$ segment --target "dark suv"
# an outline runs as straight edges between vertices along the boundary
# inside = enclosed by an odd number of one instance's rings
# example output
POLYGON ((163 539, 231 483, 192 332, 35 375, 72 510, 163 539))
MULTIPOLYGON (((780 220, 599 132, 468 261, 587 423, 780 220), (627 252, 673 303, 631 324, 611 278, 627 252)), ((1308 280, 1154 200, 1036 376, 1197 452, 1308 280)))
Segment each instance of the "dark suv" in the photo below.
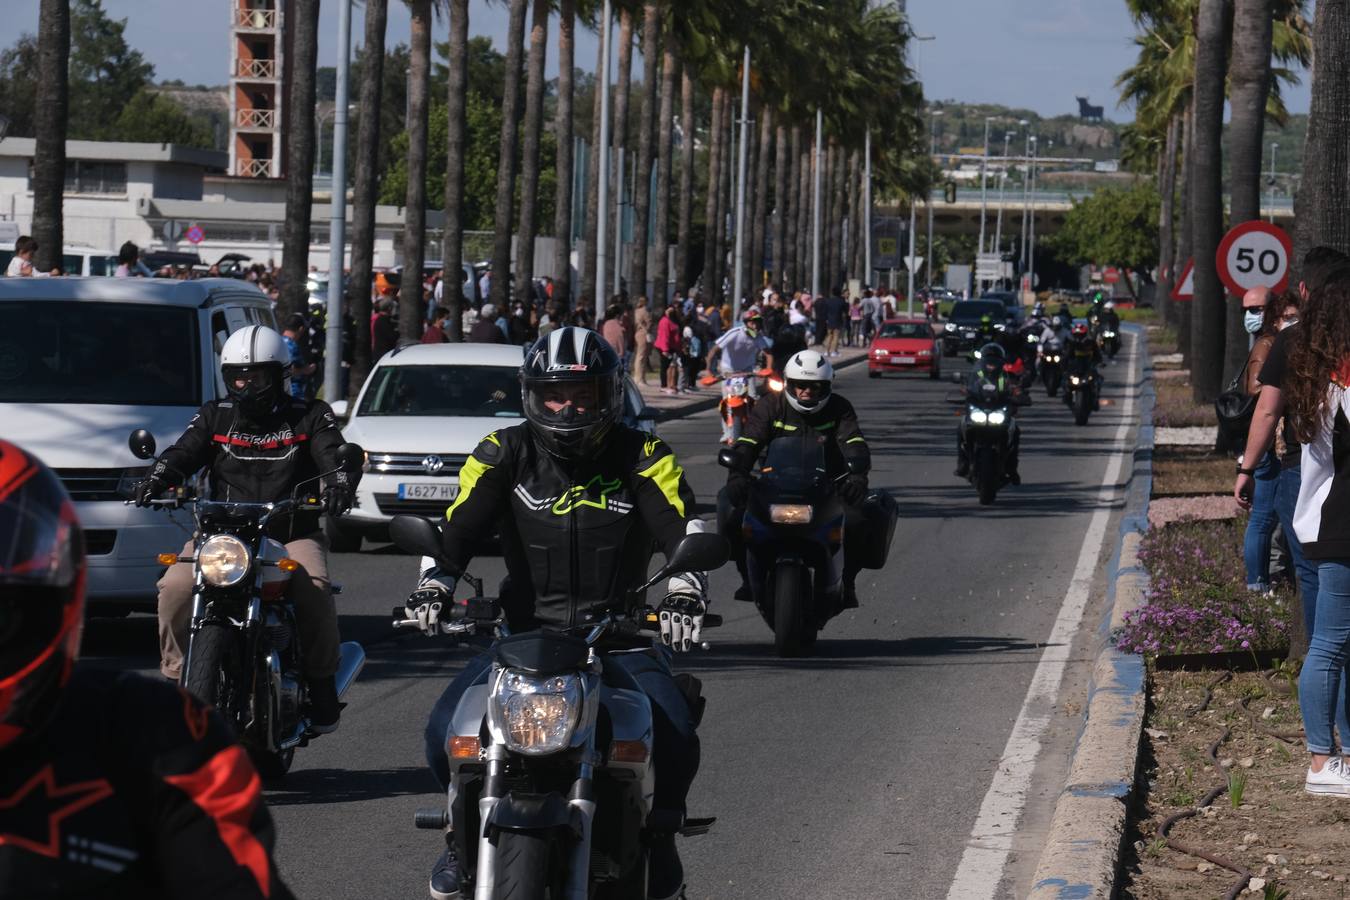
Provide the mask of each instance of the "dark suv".
POLYGON ((999 299, 979 299, 959 302, 953 306, 944 328, 942 336, 944 355, 952 355, 977 349, 980 339, 980 327, 983 317, 988 316, 995 327, 1005 327, 1010 315, 1005 305, 999 299))

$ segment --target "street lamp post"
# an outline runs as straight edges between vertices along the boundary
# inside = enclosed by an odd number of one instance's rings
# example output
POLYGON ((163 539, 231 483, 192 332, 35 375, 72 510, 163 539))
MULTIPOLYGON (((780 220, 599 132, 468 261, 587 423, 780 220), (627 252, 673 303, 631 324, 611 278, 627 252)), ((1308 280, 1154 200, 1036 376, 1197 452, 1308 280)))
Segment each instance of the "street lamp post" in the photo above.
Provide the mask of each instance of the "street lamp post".
MULTIPOLYGON (((933 207, 930 193, 927 204, 928 208, 927 249, 926 259, 927 277, 927 283, 930 289, 933 282, 933 207)), ((933 110, 930 114, 930 161, 936 158, 936 127, 938 117, 943 115, 944 110, 933 110)))
POLYGON ((750 122, 748 117, 749 109, 750 69, 751 57, 748 43, 744 49, 742 81, 741 114, 741 136, 738 160, 738 179, 736 191, 737 208, 736 213, 735 266, 733 281, 733 321, 739 322, 743 294, 746 203, 746 186, 750 122))
MULTIPOLYGON (((1019 264, 1021 272, 1025 273, 1027 268, 1027 229, 1030 198, 1030 170, 1029 163, 1031 152, 1031 144, 1034 138, 1029 128, 1026 134, 1024 154, 1023 189, 1022 219, 1021 217, 1019 264)), ((1025 128, 1029 125, 1028 120, 1019 120, 1019 125, 1025 128)))
POLYGON ((1276 142, 1272 142, 1271 147, 1271 151, 1270 172, 1267 184, 1271 187, 1269 220, 1273 225, 1275 216, 1274 206, 1276 194, 1275 186, 1276 182, 1275 176, 1276 170, 1276 155, 1280 145, 1276 142))
POLYGON ((823 111, 818 106, 816 119, 815 152, 813 179, 812 228, 812 258, 811 291, 813 301, 820 297, 821 217, 822 188, 821 177, 821 169, 823 165, 823 111))
POLYGON ((346 195, 346 160, 348 101, 348 82, 350 53, 351 0, 339 0, 338 55, 335 88, 332 172, 332 188, 330 192, 330 251, 325 330, 324 396, 331 403, 341 398, 341 376, 344 282, 346 195))

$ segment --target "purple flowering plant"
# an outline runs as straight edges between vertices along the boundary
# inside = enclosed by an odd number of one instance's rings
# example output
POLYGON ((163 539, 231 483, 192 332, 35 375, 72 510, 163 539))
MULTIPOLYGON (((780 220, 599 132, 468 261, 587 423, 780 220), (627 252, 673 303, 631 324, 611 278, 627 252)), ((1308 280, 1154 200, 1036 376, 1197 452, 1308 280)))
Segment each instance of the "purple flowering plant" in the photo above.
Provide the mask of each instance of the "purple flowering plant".
POLYGON ((1148 530, 1142 539, 1139 558, 1150 579, 1144 606, 1127 614, 1117 644, 1119 650, 1151 656, 1175 654, 1277 649, 1287 647, 1292 594, 1282 587, 1271 596, 1247 590, 1241 552, 1247 517, 1223 520, 1184 520, 1148 530))

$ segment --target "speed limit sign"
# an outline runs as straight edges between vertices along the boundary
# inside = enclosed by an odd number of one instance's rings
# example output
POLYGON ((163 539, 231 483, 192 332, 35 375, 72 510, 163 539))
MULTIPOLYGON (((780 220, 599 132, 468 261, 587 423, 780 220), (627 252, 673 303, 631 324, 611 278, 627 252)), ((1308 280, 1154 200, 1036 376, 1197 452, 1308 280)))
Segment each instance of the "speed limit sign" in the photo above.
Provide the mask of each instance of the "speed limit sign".
POLYGON ((1277 292, 1283 291, 1288 283, 1292 245, 1289 235, 1282 229, 1270 223, 1255 220, 1246 222, 1232 228, 1222 240, 1217 250, 1216 261, 1219 276, 1229 291, 1238 297, 1253 287, 1267 287, 1277 292))

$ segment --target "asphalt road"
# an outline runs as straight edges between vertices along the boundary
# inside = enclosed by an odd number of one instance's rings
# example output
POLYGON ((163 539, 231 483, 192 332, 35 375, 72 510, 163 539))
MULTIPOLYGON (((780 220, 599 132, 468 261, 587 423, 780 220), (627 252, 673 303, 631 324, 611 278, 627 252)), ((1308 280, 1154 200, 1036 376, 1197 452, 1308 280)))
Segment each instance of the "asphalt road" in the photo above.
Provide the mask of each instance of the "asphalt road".
MULTIPOLYGON (((913 377, 867 378, 862 365, 843 370, 836 385, 856 406, 874 458, 873 484, 895 491, 903 512, 887 569, 859 577, 861 608, 838 617, 822 634, 815 658, 793 661, 775 659, 769 631, 751 607, 731 601, 735 575, 730 566, 712 576, 715 609, 726 616, 726 626, 708 635, 714 647, 685 661, 704 680, 703 767, 690 800, 691 815, 719 817, 711 835, 682 841, 690 898, 772 898, 811 895, 847 898, 946 897, 965 848, 995 835, 970 835, 1000 764, 1046 642, 1066 597, 1093 513, 1104 506, 1102 484, 1118 436, 1133 447, 1133 430, 1121 430, 1132 336, 1118 361, 1106 369, 1106 403, 1087 427, 1076 428, 1065 405, 1038 392, 1023 416, 1022 486, 1002 491, 993 507, 981 508, 972 487, 952 476, 957 408, 944 402, 954 386, 913 377)), ((350 695, 340 731, 298 752, 293 771, 267 794, 278 826, 280 871, 299 897, 422 898, 439 836, 410 827, 413 810, 441 800, 423 766, 421 737, 426 715, 442 688, 472 652, 389 628, 388 610, 405 596, 415 576, 415 561, 387 547, 369 547, 363 553, 334 556, 344 639, 362 641, 370 659, 350 695)), ((1102 574, 1116 528, 1113 512, 1104 546, 1086 549, 1095 583, 1054 708, 1035 711, 1047 721, 1023 813, 995 826, 1014 832, 1007 871, 987 873, 999 897, 1025 894, 1081 715, 1086 679, 1086 642, 1104 610, 1102 574)), ((717 426, 710 412, 663 424, 662 433, 683 459, 706 517, 724 473, 715 466, 717 426)), ((139 616, 120 621, 92 620, 86 634, 86 655, 124 668, 155 669, 154 620, 139 616)), ((492 585, 502 576, 500 558, 485 558, 471 568, 492 585)))

